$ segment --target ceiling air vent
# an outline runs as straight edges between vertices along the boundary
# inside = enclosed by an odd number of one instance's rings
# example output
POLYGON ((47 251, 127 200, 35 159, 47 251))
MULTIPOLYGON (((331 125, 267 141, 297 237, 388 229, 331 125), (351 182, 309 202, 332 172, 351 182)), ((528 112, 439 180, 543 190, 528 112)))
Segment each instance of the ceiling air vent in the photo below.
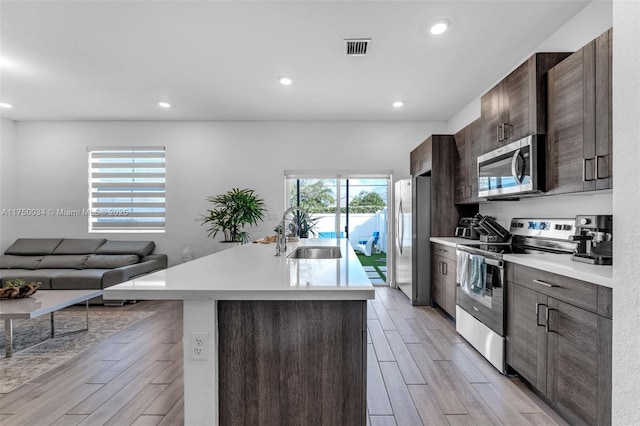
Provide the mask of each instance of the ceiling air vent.
POLYGON ((365 56, 367 53, 369 44, 372 39, 345 39, 346 54, 349 56, 365 56))

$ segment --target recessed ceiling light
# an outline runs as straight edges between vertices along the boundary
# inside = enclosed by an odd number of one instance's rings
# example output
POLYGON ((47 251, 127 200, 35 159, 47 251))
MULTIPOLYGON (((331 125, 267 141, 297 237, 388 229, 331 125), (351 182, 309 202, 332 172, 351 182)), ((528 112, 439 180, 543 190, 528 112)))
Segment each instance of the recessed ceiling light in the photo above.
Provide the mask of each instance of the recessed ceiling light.
POLYGON ((280 76, 279 78, 279 82, 283 85, 291 85, 293 81, 291 77, 287 76, 280 76))
POLYGON ((434 35, 439 35, 443 33, 448 29, 450 25, 450 21, 446 19, 440 19, 434 22, 433 22, 430 28, 430 33, 434 35))
POLYGON ((5 108, 13 108, 13 105, 6 103, 0 103, 0 107, 5 108))
POLYGON ((395 108, 402 108, 400 107, 404 106, 404 101, 397 101, 393 102, 392 106, 395 108))
POLYGON ((159 102, 158 105, 159 106, 162 108, 171 108, 171 104, 170 104, 166 102, 159 102))

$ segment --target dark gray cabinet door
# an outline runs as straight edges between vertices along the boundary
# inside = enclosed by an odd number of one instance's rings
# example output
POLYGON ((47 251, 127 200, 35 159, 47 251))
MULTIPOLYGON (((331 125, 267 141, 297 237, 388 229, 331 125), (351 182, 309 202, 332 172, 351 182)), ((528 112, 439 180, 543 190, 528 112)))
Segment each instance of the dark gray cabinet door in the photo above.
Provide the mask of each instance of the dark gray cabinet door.
POLYGON ((592 159, 585 159, 584 152, 585 126, 584 124, 585 102, 583 64, 585 52, 580 50, 569 57, 549 71, 548 78, 549 102, 549 128, 547 148, 547 188, 549 192, 558 193, 580 192, 584 190, 585 182, 594 180, 592 159))
POLYGON ((545 327, 545 308, 547 304, 547 296, 522 286, 509 282, 508 287, 508 303, 509 303, 507 324, 508 329, 507 336, 507 363, 511 366, 524 378, 543 393, 546 391, 547 373, 546 357, 547 347, 547 337, 545 327))
POLYGON ((606 335, 606 323, 611 321, 595 314, 549 297, 548 370, 548 396, 562 413, 575 424, 609 424, 611 419, 605 415, 599 417, 598 412, 608 398, 611 390, 601 386, 606 380, 607 371, 599 366, 600 360, 599 351, 611 345, 606 343, 611 337, 606 335))
POLYGON ((445 305, 445 292, 444 281, 442 272, 443 268, 443 257, 432 253, 432 262, 431 269, 432 273, 431 288, 431 295, 433 302, 437 303, 439 306, 444 307, 445 305))
POLYGON ((468 137, 469 127, 467 126, 459 132, 454 135, 456 146, 455 187, 455 195, 454 199, 455 203, 464 203, 468 200, 470 193, 468 186, 468 165, 469 159, 467 154, 468 148, 468 137))
POLYGON ((481 109, 482 131, 482 136, 486 150, 489 151, 499 148, 502 144, 501 124, 505 122, 503 107, 503 92, 504 84, 501 82, 481 97, 481 109))
POLYGON ((612 188, 612 90, 612 54, 613 32, 611 28, 595 40, 595 70, 594 74, 595 84, 595 150, 596 162, 595 167, 596 189, 605 189, 612 188))
POLYGON ((477 157, 483 154, 484 150, 482 120, 478 118, 455 135, 456 150, 457 154, 455 173, 455 204, 464 204, 477 203, 482 200, 478 196, 478 184, 477 157))
POLYGON ((444 280, 444 286, 445 298, 443 307, 448 314, 455 318, 456 294, 457 287, 456 282, 456 270, 457 262, 446 258, 443 261, 444 272, 443 270, 444 280))
POLYGON ((531 105, 530 98, 536 96, 535 89, 531 90, 529 83, 534 79, 530 74, 535 72, 532 62, 535 59, 530 59, 521 65, 506 78, 505 83, 504 98, 502 102, 504 111, 503 115, 505 120, 504 131, 504 138, 503 143, 509 143, 520 139, 532 133, 537 133, 533 123, 530 111, 531 105))
POLYGON ((611 57, 612 31, 609 30, 551 69, 548 74, 548 105, 547 186, 548 191, 556 194, 612 188, 612 175, 611 146, 612 142, 611 107, 611 57))
POLYGON ((482 200, 478 195, 478 180, 477 157, 485 153, 485 149, 482 134, 482 123, 480 118, 468 125, 467 145, 468 171, 468 178, 467 182, 469 189, 469 196, 470 202, 476 203, 482 200))

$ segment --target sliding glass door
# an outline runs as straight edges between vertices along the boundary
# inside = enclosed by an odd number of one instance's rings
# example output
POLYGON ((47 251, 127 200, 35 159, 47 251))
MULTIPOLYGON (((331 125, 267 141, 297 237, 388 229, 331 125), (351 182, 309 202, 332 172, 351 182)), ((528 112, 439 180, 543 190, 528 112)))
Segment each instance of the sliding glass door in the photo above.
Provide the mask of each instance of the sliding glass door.
POLYGON ((385 174, 368 176, 364 175, 351 176, 343 174, 338 176, 316 177, 297 173, 286 176, 286 185, 288 193, 288 206, 301 206, 311 215, 309 238, 348 238, 371 280, 373 284, 387 284, 387 209, 389 194, 390 175, 385 174))

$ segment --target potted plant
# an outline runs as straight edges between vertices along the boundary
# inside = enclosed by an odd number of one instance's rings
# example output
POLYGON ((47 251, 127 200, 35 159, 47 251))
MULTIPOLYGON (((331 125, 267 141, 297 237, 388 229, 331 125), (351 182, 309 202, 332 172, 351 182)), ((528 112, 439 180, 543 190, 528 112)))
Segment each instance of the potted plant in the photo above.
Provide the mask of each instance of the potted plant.
POLYGON ((208 224, 208 236, 215 238, 218 233, 222 233, 224 242, 246 243, 250 240, 251 236, 248 232, 244 230, 244 226, 252 226, 263 220, 265 211, 264 205, 264 201, 258 197, 254 190, 233 188, 229 191, 221 195, 207 197, 207 200, 213 204, 213 208, 208 210, 208 214, 202 216, 202 225, 208 224))

